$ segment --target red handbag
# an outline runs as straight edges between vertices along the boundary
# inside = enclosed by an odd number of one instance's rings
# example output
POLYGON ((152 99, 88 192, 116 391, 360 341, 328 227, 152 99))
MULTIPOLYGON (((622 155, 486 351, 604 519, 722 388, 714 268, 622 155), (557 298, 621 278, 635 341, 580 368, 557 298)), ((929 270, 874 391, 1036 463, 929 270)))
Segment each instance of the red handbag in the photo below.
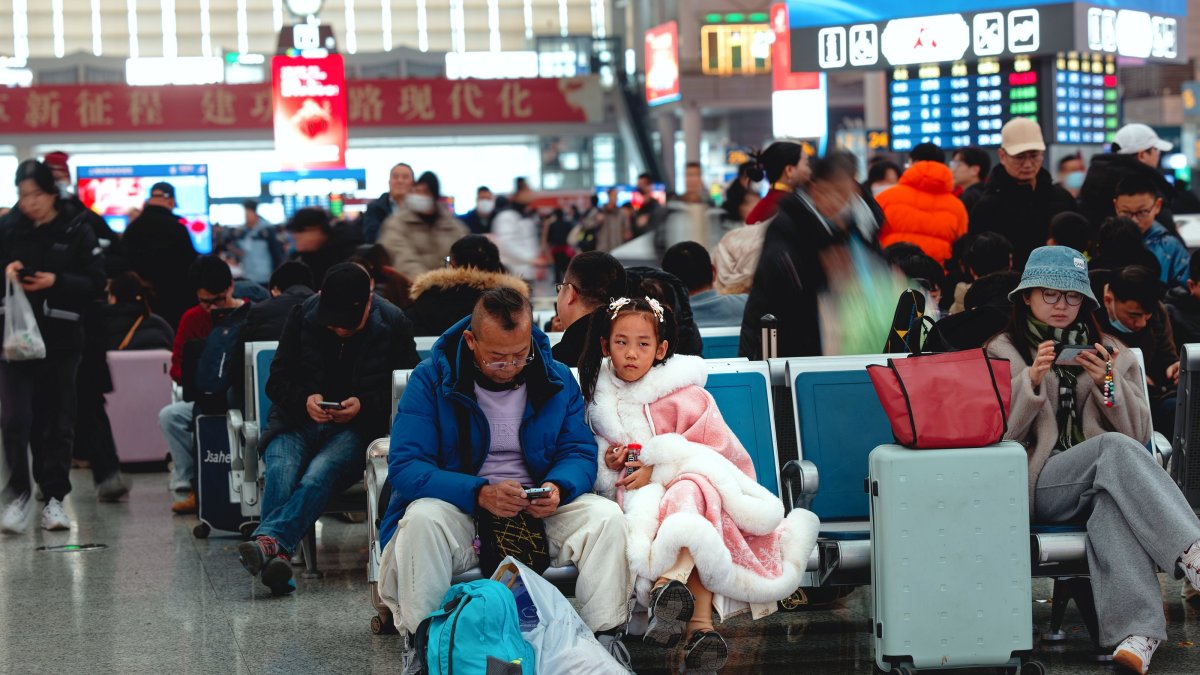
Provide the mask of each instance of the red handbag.
POLYGON ((999 442, 1006 432, 1011 398, 1011 369, 1008 360, 991 357, 982 349, 888 360, 887 365, 869 365, 867 370, 891 425, 897 443, 911 448, 926 449, 983 447, 999 442))

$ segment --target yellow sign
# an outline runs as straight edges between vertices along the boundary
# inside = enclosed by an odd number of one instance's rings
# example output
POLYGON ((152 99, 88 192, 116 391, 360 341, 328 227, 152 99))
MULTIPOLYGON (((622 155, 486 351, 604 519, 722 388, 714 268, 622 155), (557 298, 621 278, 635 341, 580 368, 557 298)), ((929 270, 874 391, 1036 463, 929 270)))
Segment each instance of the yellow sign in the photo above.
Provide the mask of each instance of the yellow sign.
POLYGON ((764 74, 771 74, 771 51, 775 36, 768 23, 758 24, 736 24, 706 25, 701 28, 701 70, 703 74, 724 76, 764 74))

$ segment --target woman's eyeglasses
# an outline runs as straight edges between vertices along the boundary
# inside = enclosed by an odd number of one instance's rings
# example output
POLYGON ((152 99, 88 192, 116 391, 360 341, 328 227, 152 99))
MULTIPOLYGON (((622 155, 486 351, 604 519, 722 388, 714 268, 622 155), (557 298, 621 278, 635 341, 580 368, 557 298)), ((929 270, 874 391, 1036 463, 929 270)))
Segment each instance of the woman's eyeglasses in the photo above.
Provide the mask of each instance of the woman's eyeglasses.
POLYGON ((1049 305, 1054 305, 1064 298, 1069 306, 1077 306, 1081 305, 1084 296, 1080 293, 1072 291, 1064 292, 1058 290, 1046 289, 1041 289, 1040 293, 1044 302, 1049 305))

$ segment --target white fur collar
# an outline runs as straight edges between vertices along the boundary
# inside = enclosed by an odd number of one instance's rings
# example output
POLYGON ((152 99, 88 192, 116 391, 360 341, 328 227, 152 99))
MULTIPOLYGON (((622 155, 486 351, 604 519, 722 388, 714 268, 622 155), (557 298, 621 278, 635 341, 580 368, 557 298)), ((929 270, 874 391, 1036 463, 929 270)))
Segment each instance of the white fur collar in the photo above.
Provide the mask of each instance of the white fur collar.
POLYGON ((672 393, 690 385, 705 386, 708 371, 701 357, 677 354, 662 364, 651 369, 642 379, 629 384, 616 376, 609 358, 602 363, 592 402, 588 407, 589 420, 594 432, 613 443, 646 442, 654 434, 646 407, 672 393))

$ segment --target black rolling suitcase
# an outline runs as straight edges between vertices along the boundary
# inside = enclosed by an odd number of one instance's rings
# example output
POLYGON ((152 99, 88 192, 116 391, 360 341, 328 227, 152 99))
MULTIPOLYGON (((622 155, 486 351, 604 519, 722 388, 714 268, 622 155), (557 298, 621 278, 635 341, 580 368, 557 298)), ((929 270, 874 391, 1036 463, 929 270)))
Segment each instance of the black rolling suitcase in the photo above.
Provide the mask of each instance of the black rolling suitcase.
POLYGON ((197 454, 197 498, 200 523, 192 530, 196 538, 206 538, 213 529, 237 533, 247 538, 255 524, 246 520, 241 513, 240 493, 233 481, 227 417, 223 415, 199 415, 195 421, 195 435, 197 454))

